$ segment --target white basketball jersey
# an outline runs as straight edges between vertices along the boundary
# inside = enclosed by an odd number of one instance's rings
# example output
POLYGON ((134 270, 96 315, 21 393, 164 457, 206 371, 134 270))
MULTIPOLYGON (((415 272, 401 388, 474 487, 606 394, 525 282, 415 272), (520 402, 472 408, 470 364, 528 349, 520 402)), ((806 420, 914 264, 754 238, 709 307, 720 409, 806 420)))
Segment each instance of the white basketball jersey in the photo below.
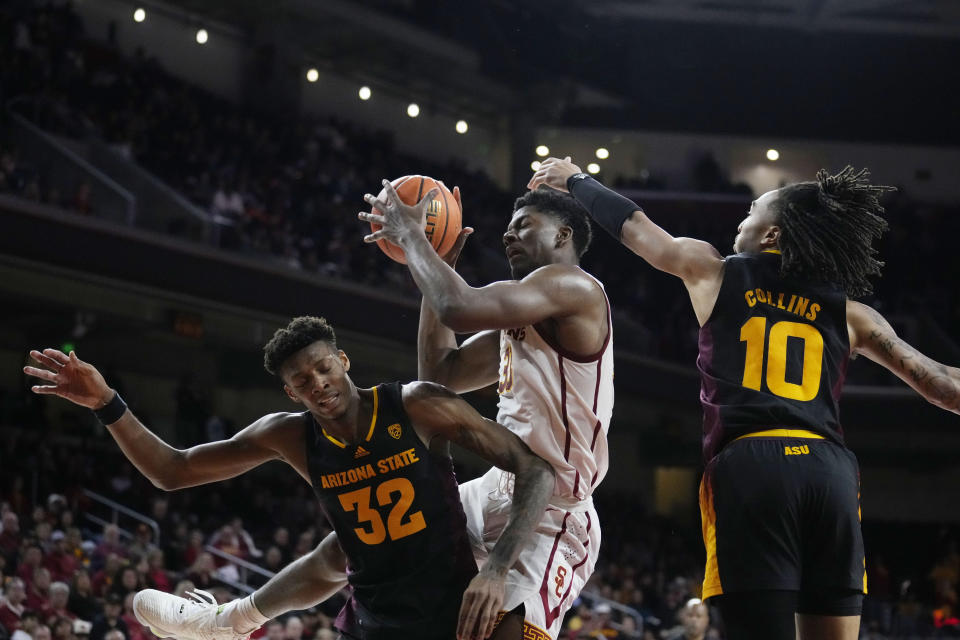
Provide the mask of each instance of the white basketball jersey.
POLYGON ((537 454, 554 466, 557 484, 555 495, 576 500, 588 497, 606 474, 608 467, 607 435, 614 401, 613 378, 612 327, 607 303, 607 338, 601 350, 592 357, 582 357, 568 352, 540 334, 533 325, 501 331, 498 421, 515 433, 537 454))

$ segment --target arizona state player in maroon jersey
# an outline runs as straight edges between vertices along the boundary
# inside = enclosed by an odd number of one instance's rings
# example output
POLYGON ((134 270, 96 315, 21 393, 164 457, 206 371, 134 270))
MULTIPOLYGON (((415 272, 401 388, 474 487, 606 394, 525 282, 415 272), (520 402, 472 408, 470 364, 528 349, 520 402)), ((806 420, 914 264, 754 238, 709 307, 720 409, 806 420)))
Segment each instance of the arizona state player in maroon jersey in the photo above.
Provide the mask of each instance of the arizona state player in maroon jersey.
POLYGON ((859 518, 859 472, 855 457, 845 446, 838 414, 838 401, 849 356, 862 354, 889 369, 935 405, 960 414, 960 370, 933 361, 902 340, 876 310, 848 299, 871 292, 869 277, 881 271, 871 244, 886 228, 879 196, 888 188, 869 184, 869 173, 848 167, 835 176, 820 171, 815 181, 790 185, 758 197, 739 227, 732 256, 723 257, 711 244, 689 238, 674 238, 650 220, 640 207, 581 172, 568 158, 544 161, 529 183, 532 189, 542 184, 574 194, 603 228, 656 268, 682 278, 701 328, 698 361, 702 382, 705 472, 700 495, 707 560, 703 596, 717 598, 730 638, 849 640, 857 638, 865 581, 863 547, 859 518))
POLYGON ((283 459, 311 484, 334 531, 315 551, 291 564, 253 595, 224 605, 190 600, 153 590, 140 591, 134 599, 134 613, 159 636, 186 640, 232 640, 244 638, 273 616, 314 605, 340 588, 345 573, 353 591, 337 622, 343 638, 365 640, 409 638, 448 640, 456 637, 461 600, 467 590, 462 613, 463 638, 491 633, 502 601, 504 579, 539 519, 555 486, 552 468, 505 427, 481 417, 470 405, 442 386, 424 382, 384 384, 359 390, 348 375, 350 360, 337 348, 333 329, 324 319, 300 316, 278 331, 265 347, 265 367, 282 379, 288 398, 307 407, 307 412, 268 414, 228 440, 199 445, 183 451, 172 448, 143 426, 92 365, 53 349, 30 353, 45 368, 25 367, 25 372, 48 383, 32 387, 36 393, 54 394, 93 409, 131 462, 160 489, 171 490, 231 478, 270 460, 283 459), (487 567, 478 574, 466 530, 466 522, 447 446, 452 440, 502 468, 516 473, 516 495, 507 530, 499 539, 487 567), (347 557, 345 568, 336 543, 347 557))

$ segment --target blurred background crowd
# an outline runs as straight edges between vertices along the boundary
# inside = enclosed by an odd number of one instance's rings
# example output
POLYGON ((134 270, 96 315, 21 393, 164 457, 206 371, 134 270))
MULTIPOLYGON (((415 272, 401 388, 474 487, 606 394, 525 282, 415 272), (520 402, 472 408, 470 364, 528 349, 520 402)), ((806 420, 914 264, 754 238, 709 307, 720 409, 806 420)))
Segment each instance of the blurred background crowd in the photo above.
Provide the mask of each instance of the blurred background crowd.
MULTIPOLYGON (((413 296, 417 293, 407 271, 360 242, 365 229, 355 220, 364 195, 381 181, 415 171, 462 188, 465 222, 477 230, 468 243, 459 270, 474 285, 507 276, 500 238, 518 195, 462 162, 405 153, 389 132, 360 125, 344 117, 292 116, 284 118, 232 103, 172 75, 143 50, 127 57, 110 39, 89 38, 79 14, 67 3, 9 3, 0 8, 0 99, 8 109, 0 118, 20 117, 65 141, 97 139, 161 179, 209 217, 216 248, 301 272, 413 296)), ((308 487, 294 474, 273 465, 231 481, 170 494, 160 494, 125 461, 103 432, 96 436, 76 413, 52 411, 45 400, 29 394, 25 385, 0 391, 0 640, 152 640, 130 611, 131 594, 148 587, 181 594, 203 588, 223 603, 268 579, 237 560, 274 572, 311 549, 330 531, 308 487), (146 516, 158 526, 110 512, 90 491, 146 516)), ((629 493, 600 489, 596 498, 605 536, 597 572, 565 623, 565 638, 721 639, 722 619, 698 600, 704 555, 698 531, 661 515, 629 493)), ((870 593, 864 609, 863 637, 960 637, 958 530, 950 525, 904 525, 866 521, 870 593)), ((891 229, 878 249, 887 263, 873 302, 909 337, 924 331, 909 315, 920 306, 943 328, 960 322, 960 291, 955 282, 955 255, 939 249, 943 238, 960 235, 957 206, 916 202, 906 189, 886 201, 891 229)), ((606 284, 616 316, 618 347, 642 356, 689 364, 696 355, 696 325, 680 284, 638 268, 636 260, 599 231, 583 266, 606 284)), ((45 172, 5 130, 0 130, 0 193, 93 218, 100 208, 88 180, 79 179, 68 189, 45 172)), ((704 238, 729 253, 739 220, 738 213, 690 216, 669 202, 648 206, 648 214, 674 234, 704 238)), ((269 623, 258 634, 274 640, 329 640, 342 597, 269 623)), ((230 435, 240 426, 193 403, 186 386, 174 401, 188 415, 179 446, 230 435)), ((687 176, 696 193, 744 196, 733 208, 744 214, 753 195, 745 184, 733 184, 713 156, 704 155, 687 176)), ((623 190, 666 191, 674 186, 654 173, 653 177, 600 176, 623 190)), ((175 219, 162 230, 171 237, 189 237, 193 219, 175 219)), ((885 372, 857 370, 855 383, 889 384, 885 372)))

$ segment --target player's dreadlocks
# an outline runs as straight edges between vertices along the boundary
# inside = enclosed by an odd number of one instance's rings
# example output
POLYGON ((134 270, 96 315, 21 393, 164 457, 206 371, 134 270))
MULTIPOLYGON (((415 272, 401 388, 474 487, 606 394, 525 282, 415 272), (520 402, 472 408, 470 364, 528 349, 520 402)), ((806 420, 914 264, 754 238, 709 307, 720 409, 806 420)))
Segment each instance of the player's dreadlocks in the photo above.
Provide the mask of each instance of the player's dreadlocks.
POLYGON ((779 248, 782 254, 781 273, 784 277, 840 284, 851 298, 872 293, 869 276, 878 275, 883 264, 874 257, 877 253, 871 244, 889 227, 883 218, 884 208, 879 201, 880 194, 896 188, 869 184, 869 170, 856 171, 849 165, 832 177, 826 170, 818 171, 816 182, 802 182, 782 188, 779 197, 773 205, 781 230, 779 248))

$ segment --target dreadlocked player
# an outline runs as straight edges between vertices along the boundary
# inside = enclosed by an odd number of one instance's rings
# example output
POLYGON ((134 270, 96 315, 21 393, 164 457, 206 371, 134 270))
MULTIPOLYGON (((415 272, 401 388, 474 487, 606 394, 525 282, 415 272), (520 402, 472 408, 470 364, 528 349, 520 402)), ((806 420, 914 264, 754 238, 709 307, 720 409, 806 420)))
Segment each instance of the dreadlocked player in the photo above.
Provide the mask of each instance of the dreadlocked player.
POLYGON ((869 184, 869 173, 848 168, 833 177, 821 170, 816 180, 788 186, 758 197, 738 229, 733 256, 722 257, 711 244, 688 238, 674 238, 650 220, 640 207, 585 175, 569 160, 547 159, 529 183, 570 191, 605 229, 651 265, 683 279, 700 325, 698 365, 702 380, 705 472, 699 493, 707 558, 703 595, 717 600, 731 639, 784 639, 853 640, 857 637, 866 578, 859 515, 859 472, 855 456, 845 446, 837 408, 848 359, 860 353, 889 369, 935 405, 960 414, 960 370, 937 363, 901 340, 882 316, 868 306, 847 299, 871 292, 869 278, 881 270, 871 243, 887 229, 879 196, 889 188, 869 184))

